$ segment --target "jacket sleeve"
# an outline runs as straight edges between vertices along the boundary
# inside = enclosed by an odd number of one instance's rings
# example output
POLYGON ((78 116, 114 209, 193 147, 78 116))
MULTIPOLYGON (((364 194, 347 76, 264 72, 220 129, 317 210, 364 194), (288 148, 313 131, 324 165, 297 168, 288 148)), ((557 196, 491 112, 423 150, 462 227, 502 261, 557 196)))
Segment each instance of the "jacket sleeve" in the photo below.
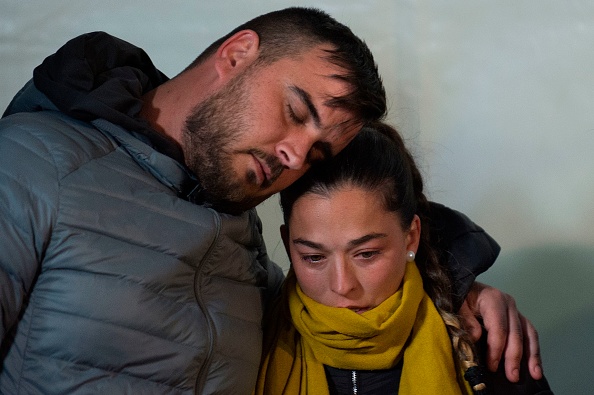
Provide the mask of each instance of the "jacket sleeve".
POLYGON ((56 199, 58 185, 55 167, 48 149, 35 135, 32 130, 43 126, 43 121, 23 123, 30 115, 18 114, 0 120, 0 308, 0 339, 3 345, 7 334, 15 324, 33 286, 42 260, 45 247, 49 239, 51 217, 49 208, 56 199))
POLYGON ((431 243, 439 249, 446 256, 441 260, 447 262, 448 270, 453 283, 454 300, 455 310, 459 309, 477 276, 487 270, 495 261, 500 251, 500 247, 494 239, 465 215, 457 211, 437 203, 431 202, 429 215, 430 219, 431 243))

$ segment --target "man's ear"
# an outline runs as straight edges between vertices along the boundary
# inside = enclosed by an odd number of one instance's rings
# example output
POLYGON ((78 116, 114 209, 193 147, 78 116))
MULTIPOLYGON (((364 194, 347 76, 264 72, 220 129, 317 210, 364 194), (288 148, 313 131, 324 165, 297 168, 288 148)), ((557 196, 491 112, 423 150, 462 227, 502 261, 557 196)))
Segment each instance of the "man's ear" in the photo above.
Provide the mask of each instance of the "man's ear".
POLYGON ((245 67, 250 65, 259 55, 259 37, 256 32, 249 30, 241 30, 224 41, 218 49, 215 56, 216 59, 215 64, 216 69, 220 77, 224 79, 234 76, 240 71, 245 69, 245 67))
POLYGON ((280 232, 281 236, 287 255, 290 261, 289 237, 289 231, 287 225, 284 224, 280 226, 280 232))

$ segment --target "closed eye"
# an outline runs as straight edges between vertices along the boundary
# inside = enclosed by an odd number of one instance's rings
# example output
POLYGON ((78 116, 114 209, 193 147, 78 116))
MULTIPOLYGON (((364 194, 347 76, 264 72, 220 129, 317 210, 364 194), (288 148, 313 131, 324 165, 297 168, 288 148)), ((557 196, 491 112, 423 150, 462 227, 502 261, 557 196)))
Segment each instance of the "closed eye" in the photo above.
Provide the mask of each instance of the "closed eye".
POLYGON ((292 106, 289 104, 287 104, 287 112, 289 116, 290 119, 295 123, 299 125, 301 125, 305 124, 305 119, 298 116, 297 115, 294 110, 292 106))
POLYGON ((302 103, 306 106, 308 114, 313 120, 317 128, 321 128, 320 118, 319 113, 316 107, 313 103, 312 99, 308 92, 296 86, 291 86, 290 89, 294 93, 296 98, 302 103))

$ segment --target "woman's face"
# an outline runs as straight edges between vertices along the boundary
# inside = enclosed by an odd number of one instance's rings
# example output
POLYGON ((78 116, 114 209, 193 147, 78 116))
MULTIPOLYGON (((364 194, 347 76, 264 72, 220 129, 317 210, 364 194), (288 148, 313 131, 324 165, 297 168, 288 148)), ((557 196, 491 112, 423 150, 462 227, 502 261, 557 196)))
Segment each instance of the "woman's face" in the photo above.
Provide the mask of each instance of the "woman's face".
POLYGON ((315 301, 328 306, 348 308, 360 314, 377 306, 398 290, 404 274, 408 250, 416 252, 420 233, 420 221, 416 215, 409 229, 402 228, 398 214, 386 210, 378 193, 366 191, 355 187, 347 187, 333 191, 328 197, 309 193, 300 197, 295 203, 288 225, 281 230, 297 279, 304 293, 315 301))

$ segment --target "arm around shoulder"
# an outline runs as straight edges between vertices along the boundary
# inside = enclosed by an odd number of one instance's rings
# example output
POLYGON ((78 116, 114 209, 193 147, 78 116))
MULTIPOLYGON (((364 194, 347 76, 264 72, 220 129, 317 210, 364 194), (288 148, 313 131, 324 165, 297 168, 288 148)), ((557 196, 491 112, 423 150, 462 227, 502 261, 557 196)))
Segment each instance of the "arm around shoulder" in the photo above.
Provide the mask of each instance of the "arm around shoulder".
POLYGON ((483 229, 472 221, 464 214, 438 203, 430 202, 430 209, 429 216, 430 220, 431 242, 444 254, 448 254, 445 258, 453 285, 455 310, 459 309, 478 275, 484 272, 493 265, 500 251, 500 245, 483 229))

